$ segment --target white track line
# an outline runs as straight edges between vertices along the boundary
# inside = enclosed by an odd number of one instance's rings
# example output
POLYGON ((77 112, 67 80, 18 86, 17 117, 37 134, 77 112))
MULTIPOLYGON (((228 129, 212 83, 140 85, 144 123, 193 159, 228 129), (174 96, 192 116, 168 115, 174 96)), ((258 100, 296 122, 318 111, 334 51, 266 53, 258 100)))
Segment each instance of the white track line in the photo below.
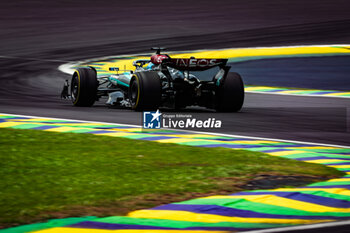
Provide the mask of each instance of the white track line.
MULTIPOLYGON (((307 225, 302 225, 289 227, 275 228, 271 228, 262 230, 244 231, 244 233, 266 233, 283 232, 296 231, 300 230, 300 231, 313 229, 330 227, 343 226, 350 225, 350 220, 346 220, 348 221, 339 221, 327 223, 322 223, 307 225)), ((320 229, 319 233, 320 232, 331 232, 329 231, 323 231, 328 229, 320 229)))
MULTIPOLYGON (((283 142, 293 143, 300 144, 304 144, 321 146, 332 147, 336 147, 341 148, 350 149, 350 146, 339 145, 331 144, 319 143, 311 142, 307 142, 292 140, 287 140, 271 138, 259 137, 248 136, 231 134, 218 133, 208 132, 189 130, 174 129, 168 128, 164 128, 162 129, 177 131, 182 132, 186 132, 198 134, 204 134, 216 136, 233 137, 237 137, 249 139, 264 140, 283 142)), ((114 123, 105 122, 93 121, 89 121, 72 119, 60 118, 56 118, 41 116, 21 115, 17 114, 5 113, 0 113, 0 115, 6 115, 22 117, 40 118, 44 118, 48 119, 57 120, 72 121, 76 122, 91 123, 100 124, 115 125, 128 126, 137 128, 141 128, 141 126, 139 125, 126 124, 114 123)))

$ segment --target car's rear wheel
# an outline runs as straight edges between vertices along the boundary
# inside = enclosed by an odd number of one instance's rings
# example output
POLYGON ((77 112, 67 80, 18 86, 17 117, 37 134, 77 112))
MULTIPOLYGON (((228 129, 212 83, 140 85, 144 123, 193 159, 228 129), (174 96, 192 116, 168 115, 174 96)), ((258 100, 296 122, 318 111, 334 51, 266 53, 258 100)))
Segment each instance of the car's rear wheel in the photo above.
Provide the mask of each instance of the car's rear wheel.
POLYGON ((221 84, 217 87, 216 96, 216 105, 215 109, 220 112, 236 112, 240 110, 242 108, 244 100, 244 85, 241 76, 237 73, 233 72, 229 72, 221 84))
POLYGON ((95 70, 91 68, 78 68, 74 73, 72 78, 71 85, 71 99, 73 103, 73 105, 78 106, 80 106, 89 107, 93 105, 97 98, 97 92, 98 84, 97 75, 95 70))
POLYGON ((161 81, 159 76, 157 72, 151 71, 146 71, 144 72, 138 72, 134 74, 131 80, 129 88, 129 96, 130 102, 132 109, 139 111, 146 110, 155 110, 160 106, 161 102, 161 81))

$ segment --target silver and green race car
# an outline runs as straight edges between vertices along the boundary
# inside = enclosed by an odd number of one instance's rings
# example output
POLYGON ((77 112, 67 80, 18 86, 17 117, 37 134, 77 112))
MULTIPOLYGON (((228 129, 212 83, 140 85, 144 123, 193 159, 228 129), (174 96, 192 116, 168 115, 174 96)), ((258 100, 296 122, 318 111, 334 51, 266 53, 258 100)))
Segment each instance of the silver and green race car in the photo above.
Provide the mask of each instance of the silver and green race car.
POLYGON ((149 60, 138 60, 133 63, 135 70, 122 70, 117 67, 109 67, 111 73, 105 76, 99 76, 93 67, 83 67, 76 69, 72 77, 70 85, 67 79, 62 91, 61 97, 67 99, 71 99, 73 105, 89 107, 91 106, 102 97, 108 96, 107 104, 123 107, 129 107, 138 111, 165 108, 181 109, 190 106, 200 106, 222 112, 235 112, 241 110, 244 100, 244 86, 241 76, 237 73, 229 72, 231 67, 227 65, 227 59, 192 58, 172 58, 167 54, 161 54, 162 48, 151 48, 157 51, 149 60))

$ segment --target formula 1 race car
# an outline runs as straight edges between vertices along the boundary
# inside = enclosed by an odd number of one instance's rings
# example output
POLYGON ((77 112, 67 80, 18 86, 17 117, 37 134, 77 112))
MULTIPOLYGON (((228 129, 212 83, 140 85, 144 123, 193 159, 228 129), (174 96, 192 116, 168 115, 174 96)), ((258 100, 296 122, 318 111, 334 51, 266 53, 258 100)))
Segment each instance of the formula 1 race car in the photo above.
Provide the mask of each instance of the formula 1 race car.
POLYGON ((185 108, 187 106, 201 106, 221 112, 235 112, 240 110, 243 104, 244 98, 244 86, 241 77, 238 73, 229 72, 231 67, 226 65, 228 60, 226 59, 190 58, 172 58, 166 54, 160 54, 164 48, 151 48, 157 52, 151 56, 150 60, 138 60, 134 61, 135 71, 130 70, 121 72, 118 67, 110 67, 111 74, 104 76, 97 76, 96 70, 92 67, 84 67, 76 69, 72 77, 70 88, 67 80, 62 91, 61 98, 70 98, 75 106, 91 106, 103 96, 108 96, 107 104, 131 108, 138 111, 147 110, 153 110, 162 107, 177 109, 185 108))

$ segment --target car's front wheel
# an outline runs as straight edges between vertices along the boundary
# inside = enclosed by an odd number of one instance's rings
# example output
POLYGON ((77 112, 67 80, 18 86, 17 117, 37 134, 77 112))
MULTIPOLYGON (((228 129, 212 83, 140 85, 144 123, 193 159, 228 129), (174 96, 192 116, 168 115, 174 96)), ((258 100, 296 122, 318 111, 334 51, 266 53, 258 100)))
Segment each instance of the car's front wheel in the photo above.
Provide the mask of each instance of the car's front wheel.
POLYGON ((97 92, 98 84, 97 75, 95 70, 91 68, 78 68, 74 73, 72 77, 71 86, 71 98, 73 105, 78 106, 80 106, 89 107, 93 105, 97 98, 97 92))

